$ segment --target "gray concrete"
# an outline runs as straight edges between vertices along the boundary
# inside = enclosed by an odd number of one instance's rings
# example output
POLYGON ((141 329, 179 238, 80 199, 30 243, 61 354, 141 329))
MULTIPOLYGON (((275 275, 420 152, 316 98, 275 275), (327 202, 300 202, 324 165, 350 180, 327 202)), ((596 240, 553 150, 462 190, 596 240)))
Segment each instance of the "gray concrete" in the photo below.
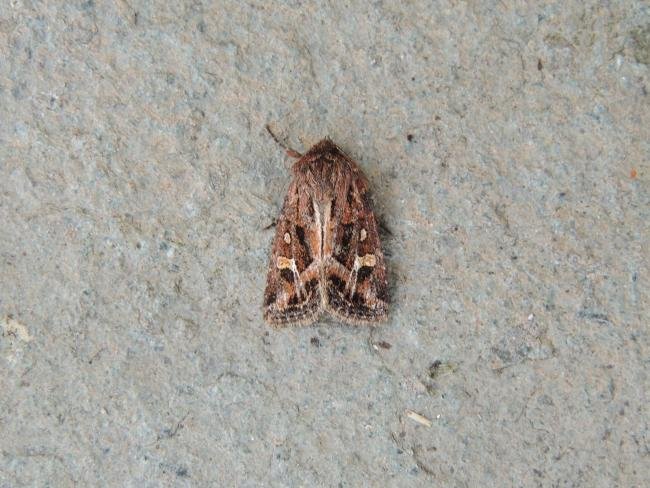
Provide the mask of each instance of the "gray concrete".
POLYGON ((643 1, 566 1, 530 7, 524 2, 333 2, 327 7, 308 2, 153 2, 137 1, 38 2, 25 0, 0 3, 0 487, 139 486, 407 486, 642 487, 650 479, 649 387, 650 105, 650 11, 643 1), (260 308, 274 221, 287 186, 290 162, 263 129, 268 122, 294 149, 303 150, 327 134, 359 161, 371 181, 377 213, 384 223, 393 302, 389 324, 376 329, 343 327, 327 321, 310 328, 275 331, 263 325, 260 308))

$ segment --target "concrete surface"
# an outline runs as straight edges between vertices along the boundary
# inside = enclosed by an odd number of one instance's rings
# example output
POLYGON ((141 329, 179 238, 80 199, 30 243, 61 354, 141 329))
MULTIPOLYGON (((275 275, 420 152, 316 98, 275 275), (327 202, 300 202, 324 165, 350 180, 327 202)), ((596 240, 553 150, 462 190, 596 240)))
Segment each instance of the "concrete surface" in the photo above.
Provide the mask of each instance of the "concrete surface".
POLYGON ((0 474, 0 487, 139 486, 450 486, 647 487, 650 474, 649 387, 650 55, 650 8, 642 1, 482 2, 270 2, 15 1, 0 5, 0 474), (267 122, 297 151, 328 135, 361 163, 372 185, 376 211, 385 224, 393 303, 390 323, 375 330, 343 327, 327 322, 306 329, 274 331, 263 325, 260 310, 273 222, 288 184, 289 160, 264 131, 267 122))

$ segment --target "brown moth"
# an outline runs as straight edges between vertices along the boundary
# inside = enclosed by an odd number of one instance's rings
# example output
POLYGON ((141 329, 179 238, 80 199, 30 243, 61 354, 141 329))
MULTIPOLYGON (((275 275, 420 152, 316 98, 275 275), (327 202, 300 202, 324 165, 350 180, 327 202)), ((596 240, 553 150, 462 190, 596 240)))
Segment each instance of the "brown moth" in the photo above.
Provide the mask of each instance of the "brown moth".
POLYGON ((311 147, 304 156, 288 149, 288 154, 299 158, 292 167, 293 176, 276 227, 264 298, 264 317, 269 324, 275 327, 312 324, 325 311, 346 323, 373 325, 387 318, 388 302, 386 270, 375 219, 368 193, 368 182, 356 163, 328 138, 311 147))

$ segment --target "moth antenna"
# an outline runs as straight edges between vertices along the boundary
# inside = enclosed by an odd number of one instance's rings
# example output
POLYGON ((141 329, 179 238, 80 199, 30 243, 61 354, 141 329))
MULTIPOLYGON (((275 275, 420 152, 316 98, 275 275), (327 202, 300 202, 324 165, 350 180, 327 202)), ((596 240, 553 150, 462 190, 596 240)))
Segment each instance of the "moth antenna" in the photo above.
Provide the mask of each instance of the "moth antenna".
POLYGON ((276 143, 285 150, 286 154, 290 157, 298 159, 302 157, 302 154, 290 148, 283 143, 279 139, 273 132, 268 124, 265 127, 268 132, 276 143))

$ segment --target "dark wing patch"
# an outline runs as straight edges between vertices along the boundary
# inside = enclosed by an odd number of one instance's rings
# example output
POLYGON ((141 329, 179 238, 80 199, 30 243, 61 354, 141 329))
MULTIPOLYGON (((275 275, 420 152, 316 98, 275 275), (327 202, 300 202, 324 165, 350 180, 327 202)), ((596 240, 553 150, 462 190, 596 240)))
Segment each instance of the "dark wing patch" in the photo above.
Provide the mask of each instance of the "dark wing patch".
POLYGON ((349 262, 349 260, 351 255, 350 246, 355 228, 355 224, 339 224, 337 231, 337 244, 334 250, 336 260, 345 266, 353 264, 349 262))

